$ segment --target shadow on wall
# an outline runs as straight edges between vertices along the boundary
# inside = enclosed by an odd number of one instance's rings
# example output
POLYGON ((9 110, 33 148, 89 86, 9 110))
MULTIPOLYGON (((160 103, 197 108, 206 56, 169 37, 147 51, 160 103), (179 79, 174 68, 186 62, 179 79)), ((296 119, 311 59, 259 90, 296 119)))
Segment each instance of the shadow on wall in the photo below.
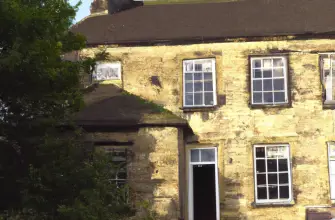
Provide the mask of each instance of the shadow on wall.
POLYGON ((228 178, 224 177, 223 179, 224 185, 222 186, 224 190, 223 196, 224 197, 219 200, 221 200, 220 205, 221 215, 224 219, 235 220, 245 220, 249 218, 245 215, 241 213, 246 212, 241 210, 241 200, 245 198, 245 195, 241 193, 241 183, 237 175, 236 178, 228 178))
MULTIPOLYGON (((164 165, 169 165, 169 158, 157 149, 157 139, 151 134, 147 132, 147 128, 142 128, 140 129, 136 140, 132 149, 132 155, 131 162, 128 167, 129 171, 129 184, 131 191, 131 200, 137 211, 136 215, 130 219, 135 220, 177 220, 179 207, 178 198, 178 182, 174 182, 173 178, 166 178, 171 174, 179 175, 174 171, 164 165)), ((171 163, 176 166, 174 157, 172 158, 171 163)), ((176 155, 176 159, 178 160, 178 155, 176 155)), ((158 130, 163 128, 157 128, 158 130)), ((149 129, 155 129, 153 128, 148 128, 149 129)))

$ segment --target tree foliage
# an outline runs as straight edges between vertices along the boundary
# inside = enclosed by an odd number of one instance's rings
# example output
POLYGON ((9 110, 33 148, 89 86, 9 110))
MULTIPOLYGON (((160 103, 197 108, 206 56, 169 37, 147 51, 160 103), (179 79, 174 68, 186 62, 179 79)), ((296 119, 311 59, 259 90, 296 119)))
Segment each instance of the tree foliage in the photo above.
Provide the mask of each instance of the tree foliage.
POLYGON ((92 219, 121 219, 125 212, 129 211, 124 201, 120 197, 120 189, 109 183, 112 168, 110 160, 101 154, 97 155, 82 142, 83 134, 71 123, 71 118, 83 105, 80 81, 82 70, 87 70, 87 62, 72 62, 62 59, 62 55, 72 51, 79 50, 85 46, 85 38, 69 31, 75 15, 78 5, 73 7, 65 0, 0 0, 0 9, 0 121, 0 210, 6 213, 7 219, 92 219))

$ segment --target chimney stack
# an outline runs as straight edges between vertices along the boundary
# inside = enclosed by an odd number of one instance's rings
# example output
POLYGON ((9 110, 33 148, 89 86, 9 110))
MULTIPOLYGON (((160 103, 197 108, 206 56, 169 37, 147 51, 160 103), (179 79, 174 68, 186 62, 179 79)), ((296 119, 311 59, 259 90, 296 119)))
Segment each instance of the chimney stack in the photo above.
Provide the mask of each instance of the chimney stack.
POLYGON ((98 13, 106 13, 113 14, 122 11, 137 7, 143 5, 143 1, 127 0, 93 0, 93 1, 91 4, 91 14, 98 13))
POLYGON ((96 13, 100 13, 104 12, 107 13, 108 11, 108 0, 93 0, 93 2, 91 4, 90 9, 90 13, 92 14, 96 13))

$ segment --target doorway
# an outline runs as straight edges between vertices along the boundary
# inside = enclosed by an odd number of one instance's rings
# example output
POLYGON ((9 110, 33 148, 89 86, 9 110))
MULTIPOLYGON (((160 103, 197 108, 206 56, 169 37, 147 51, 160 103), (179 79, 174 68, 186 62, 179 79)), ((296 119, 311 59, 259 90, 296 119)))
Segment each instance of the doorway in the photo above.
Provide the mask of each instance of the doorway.
POLYGON ((196 149, 191 149, 189 155, 189 184, 189 220, 219 220, 220 213, 219 212, 218 174, 217 161, 217 148, 198 148, 196 149))

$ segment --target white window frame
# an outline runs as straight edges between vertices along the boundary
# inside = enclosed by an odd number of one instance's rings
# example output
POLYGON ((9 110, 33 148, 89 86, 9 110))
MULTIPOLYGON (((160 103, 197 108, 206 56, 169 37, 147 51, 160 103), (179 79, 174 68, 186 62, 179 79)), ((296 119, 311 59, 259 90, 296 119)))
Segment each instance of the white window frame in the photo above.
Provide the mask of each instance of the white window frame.
POLYGON ((287 104, 289 103, 288 94, 288 70, 287 57, 285 56, 264 56, 262 57, 251 57, 250 60, 250 72, 251 98, 251 104, 256 106, 259 105, 280 105, 287 104), (253 82, 258 80, 262 81, 265 79, 272 79, 272 86, 273 90, 271 91, 263 91, 264 87, 262 82, 262 91, 256 91, 256 93, 261 93, 262 95, 262 103, 254 103, 254 93, 253 82), (266 59, 272 59, 272 68, 271 66, 272 73, 272 77, 270 78, 263 78, 263 74, 261 78, 254 78, 254 70, 257 69, 261 70, 263 73, 263 60, 266 59), (273 59, 282 59, 283 61, 283 65, 284 77, 273 77, 273 73, 275 68, 273 66, 273 59), (273 79, 284 79, 284 90, 274 90, 274 86, 273 79), (274 92, 285 92, 285 101, 283 102, 275 102, 274 96, 274 92), (272 103, 268 102, 264 102, 264 92, 272 92, 273 94, 273 101, 272 103), (261 60, 261 67, 257 68, 253 68, 253 62, 256 60, 261 60))
MULTIPOLYGON (((186 107, 208 107, 215 106, 217 103, 216 83, 216 66, 215 58, 207 58, 205 59, 193 59, 183 60, 183 106, 186 107), (206 105, 204 99, 204 93, 205 95, 204 88, 204 80, 203 83, 203 92, 202 90, 203 98, 203 105, 194 105, 194 95, 193 98, 193 105, 186 105, 186 83, 185 74, 188 73, 202 73, 205 71, 195 71, 195 69, 193 69, 193 71, 188 72, 187 70, 186 72, 186 67, 185 63, 188 62, 193 62, 193 66, 195 61, 211 61, 212 63, 212 72, 213 92, 213 104, 211 105, 206 105)), ((194 80, 193 82, 193 95, 194 93, 194 80)))
POLYGON ((95 70, 94 71, 92 77, 94 81, 98 81, 111 80, 121 80, 121 62, 117 61, 113 61, 115 62, 96 62, 95 70), (118 75, 117 77, 113 77, 106 79, 98 79, 97 72, 99 66, 109 66, 111 68, 116 68, 118 69, 117 73, 118 75))
POLYGON ((335 61, 335 53, 322 53, 318 54, 322 56, 320 56, 320 63, 323 88, 325 93, 325 96, 323 102, 326 104, 335 104, 335 97, 333 97, 333 90, 335 89, 333 83, 334 79, 333 78, 333 67, 334 69, 332 60, 333 61, 335 61), (325 84, 324 79, 325 81, 325 75, 323 57, 324 59, 326 55, 329 60, 329 62, 328 64, 330 69, 329 70, 330 82, 329 80, 330 85, 331 91, 330 91, 332 99, 331 100, 327 100, 327 93, 329 92, 327 89, 327 81, 325 84))
POLYGON ((334 141, 331 141, 327 142, 328 157, 328 161, 329 179, 330 197, 331 200, 334 201, 335 201, 335 170, 335 166, 333 167, 334 169, 334 171, 332 171, 331 161, 335 161, 335 153, 332 153, 330 149, 332 144, 333 145, 335 146, 335 142, 334 141), (331 195, 334 194, 334 196, 331 195), (332 177, 333 175, 333 179, 332 177))
MULTIPOLYGON (((104 145, 99 145, 99 144, 95 146, 102 149, 103 149, 106 154, 110 154, 112 157, 114 155, 111 155, 113 152, 124 152, 125 154, 125 166, 126 172, 125 170, 126 175, 126 179, 118 178, 118 172, 115 173, 115 178, 113 178, 109 179, 110 182, 115 184, 118 189, 119 187, 120 182, 122 182, 125 184, 129 183, 128 182, 129 173, 128 166, 128 161, 129 147, 125 146, 104 145)), ((126 202, 129 203, 129 189, 127 188, 125 188, 125 192, 126 202)), ((114 161, 112 162, 116 162, 118 161, 114 161)))
MULTIPOLYGON (((292 186, 292 170, 290 154, 290 145, 288 144, 256 144, 258 145, 253 145, 253 149, 254 171, 254 180, 255 200, 256 204, 286 204, 290 203, 293 199, 292 186), (287 148, 287 153, 288 155, 286 159, 287 159, 288 165, 287 163, 288 169, 288 179, 289 193, 289 197, 288 199, 258 199, 257 179, 256 160, 256 148, 265 148, 265 160, 267 153, 266 148, 269 147, 281 147, 284 146, 287 148)), ((279 198, 280 194, 279 192, 280 188, 279 186, 282 185, 288 185, 286 184, 280 184, 279 181, 279 174, 282 173, 287 173, 283 171, 278 171, 276 172, 269 172, 272 173, 277 173, 278 198, 279 198)), ((266 178, 266 185, 268 185, 268 177, 267 166, 267 162, 265 162, 266 170, 264 174, 265 174, 266 178)), ((269 198, 269 192, 267 189, 267 197, 269 198)), ((277 158, 277 170, 278 168, 278 160, 277 158)))
POLYGON ((196 165, 201 165, 214 164, 215 166, 215 183, 216 211, 216 220, 220 220, 220 205, 219 192, 218 171, 218 164, 217 147, 208 147, 204 148, 192 148, 188 150, 189 166, 188 171, 189 169, 188 176, 188 219, 190 220, 194 220, 194 205, 193 184, 193 166, 196 165), (201 150, 205 150, 207 149, 211 149, 215 151, 215 161, 201 162, 201 156, 200 152, 201 150), (191 151, 193 150, 200 150, 199 153, 199 162, 191 162, 191 151))

